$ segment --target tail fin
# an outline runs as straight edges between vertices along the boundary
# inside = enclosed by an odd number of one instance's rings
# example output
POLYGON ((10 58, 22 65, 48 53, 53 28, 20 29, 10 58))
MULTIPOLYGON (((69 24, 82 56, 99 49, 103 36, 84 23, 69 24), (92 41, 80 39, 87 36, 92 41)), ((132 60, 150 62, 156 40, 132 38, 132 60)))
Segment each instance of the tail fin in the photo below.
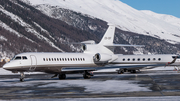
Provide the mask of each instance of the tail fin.
POLYGON ((115 25, 109 25, 109 26, 106 32, 103 37, 99 43, 99 44, 104 45, 109 45, 113 44, 114 37, 115 31, 115 25))

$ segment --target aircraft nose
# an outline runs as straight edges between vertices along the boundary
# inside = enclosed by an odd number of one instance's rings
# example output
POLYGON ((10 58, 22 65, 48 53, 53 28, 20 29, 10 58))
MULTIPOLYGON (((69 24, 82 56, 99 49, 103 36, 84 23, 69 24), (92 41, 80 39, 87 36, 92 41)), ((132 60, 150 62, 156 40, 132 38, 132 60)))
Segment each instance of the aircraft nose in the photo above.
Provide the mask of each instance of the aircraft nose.
POLYGON ((10 67, 8 63, 4 64, 2 68, 8 70, 10 67))
POLYGON ((7 65, 5 63, 2 68, 5 69, 7 68, 7 65))

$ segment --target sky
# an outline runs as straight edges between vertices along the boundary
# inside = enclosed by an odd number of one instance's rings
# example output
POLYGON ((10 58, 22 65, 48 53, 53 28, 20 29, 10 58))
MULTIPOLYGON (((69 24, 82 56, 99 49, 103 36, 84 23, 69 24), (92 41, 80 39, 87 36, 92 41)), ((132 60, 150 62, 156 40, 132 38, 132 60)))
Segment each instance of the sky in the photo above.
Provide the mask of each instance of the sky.
POLYGON ((172 15, 176 17, 180 18, 180 0, 119 0, 124 3, 125 3, 130 6, 138 10, 150 10, 157 13, 164 14, 172 15))

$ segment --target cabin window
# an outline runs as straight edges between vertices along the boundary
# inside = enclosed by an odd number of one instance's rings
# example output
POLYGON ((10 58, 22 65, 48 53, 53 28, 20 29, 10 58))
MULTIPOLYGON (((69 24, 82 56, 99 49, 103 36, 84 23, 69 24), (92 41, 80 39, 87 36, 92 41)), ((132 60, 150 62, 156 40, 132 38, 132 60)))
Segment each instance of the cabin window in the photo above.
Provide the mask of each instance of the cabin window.
POLYGON ((17 56, 16 58, 15 56, 15 60, 21 60, 21 56, 17 56))
POLYGON ((50 61, 51 61, 50 57, 49 60, 50 61))
POLYGON ((124 61, 125 61, 124 57, 123 60, 124 61))
POLYGON ((59 58, 57 58, 57 61, 59 61, 59 58))
POLYGON ((133 61, 135 61, 135 58, 133 58, 133 61))
POLYGON ((143 61, 145 61, 145 58, 143 58, 143 61))
POLYGON ((140 58, 138 58, 138 61, 140 61, 140 58))
POLYGON ((45 58, 42 59, 45 61, 45 58))
POLYGON ((157 59, 160 61, 161 59, 162 58, 157 59))
POLYGON ((129 61, 130 61, 129 57, 128 60, 129 61))
POLYGON ((46 61, 48 61, 48 58, 46 58, 46 61))
POLYGON ((59 60, 61 61, 61 57, 59 60))
POLYGON ((84 57, 83 60, 84 61, 85 61, 84 57))
POLYGON ((150 58, 148 58, 148 61, 150 61, 150 58))
POLYGON ((56 58, 54 58, 54 61, 56 61, 56 58))
POLYGON ((157 58, 153 58, 154 62, 156 59, 157 58))
POLYGON ((28 58, 26 56, 22 56, 22 59, 25 60, 28 58))
POLYGON ((72 61, 72 58, 69 59, 72 61))
POLYGON ((62 58, 62 61, 64 61, 64 58, 62 58))

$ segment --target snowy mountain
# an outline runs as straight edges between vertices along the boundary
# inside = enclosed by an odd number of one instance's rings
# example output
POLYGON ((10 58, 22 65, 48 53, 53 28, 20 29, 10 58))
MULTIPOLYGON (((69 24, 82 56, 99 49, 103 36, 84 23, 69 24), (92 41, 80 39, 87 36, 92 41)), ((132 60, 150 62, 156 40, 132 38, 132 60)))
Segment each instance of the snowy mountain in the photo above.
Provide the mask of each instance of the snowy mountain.
MULTIPOLYGON (((40 5, 45 4, 62 8, 68 9, 85 14, 89 15, 93 17, 118 25, 116 26, 122 30, 127 31, 128 31, 158 38, 163 39, 170 43, 175 44, 180 43, 180 19, 169 15, 156 14, 156 13, 148 11, 140 11, 133 8, 125 4, 118 0, 52 0, 22 0, 30 3, 35 6, 36 5, 40 5)), ((51 10, 44 9, 47 15, 51 15, 51 10)), ((43 9, 42 7, 41 10, 43 9)))
MULTIPOLYGON (((94 40, 97 44, 104 34, 107 28, 107 22, 111 22, 116 24, 118 28, 116 28, 114 43, 123 44, 132 44, 145 45, 145 48, 123 47, 119 47, 115 49, 115 53, 124 54, 132 54, 141 53, 148 54, 146 53, 155 54, 173 54, 180 53, 180 45, 176 40, 166 39, 162 39, 167 33, 164 31, 162 36, 159 36, 146 31, 148 33, 138 33, 136 32, 141 31, 138 26, 143 22, 137 21, 135 22, 139 22, 133 27, 134 20, 128 19, 130 17, 124 17, 120 14, 118 14, 120 8, 116 9, 112 9, 117 6, 115 3, 124 5, 124 9, 127 14, 126 16, 132 16, 132 18, 138 14, 130 14, 134 11, 128 11, 127 6, 135 11, 139 12, 143 15, 151 14, 151 18, 156 20, 161 19, 155 16, 155 14, 142 11, 138 11, 118 1, 111 1, 113 5, 109 6, 110 1, 106 0, 98 1, 77 1, 83 6, 78 7, 74 4, 76 0, 72 0, 71 6, 65 2, 71 2, 67 0, 58 1, 54 0, 50 3, 55 3, 59 5, 57 6, 50 5, 49 0, 45 5, 46 0, 43 1, 39 0, 40 6, 36 0, 36 4, 32 5, 29 1, 21 0, 0 0, 0 59, 7 59, 7 57, 12 58, 16 54, 24 52, 63 52, 61 51, 70 52, 81 52, 80 46, 75 45, 71 44, 66 44, 73 42, 80 42, 88 40, 94 40), (90 10, 86 12, 81 8, 90 8, 92 9, 92 15, 89 15, 90 10), (131 27, 137 29, 130 31, 131 27), (94 12, 92 8, 97 9, 98 13, 94 10, 94 12), (74 7, 79 11, 75 11, 76 9, 70 10, 74 7), (121 15, 117 20, 117 15, 121 15), (102 14, 104 18, 100 19, 102 14), (95 7, 99 4, 99 8, 95 7), (126 22, 128 26, 124 26, 126 22), (130 22, 133 25, 128 25, 130 22), (86 6, 82 4, 85 2, 86 6), (97 16, 93 15, 95 12, 97 16), (109 21, 104 19, 108 19, 112 21, 109 21), (106 11, 106 14, 102 13, 106 11), (117 24, 121 21, 122 23, 117 24), (124 18, 124 20, 121 19, 124 18)), ((168 25, 174 26, 178 25, 178 18, 173 20, 166 20, 172 17, 170 16, 160 22, 167 23, 173 23, 168 25)), ((176 38, 180 35, 174 35, 176 38)))

